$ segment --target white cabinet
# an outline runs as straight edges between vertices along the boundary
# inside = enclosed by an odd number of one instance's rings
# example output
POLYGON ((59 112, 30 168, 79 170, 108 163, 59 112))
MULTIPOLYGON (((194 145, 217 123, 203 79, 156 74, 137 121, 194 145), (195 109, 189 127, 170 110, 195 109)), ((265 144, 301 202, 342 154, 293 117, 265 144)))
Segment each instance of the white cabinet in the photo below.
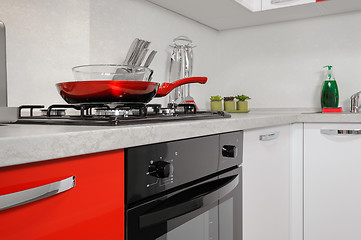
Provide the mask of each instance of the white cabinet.
POLYGON ((315 0, 234 0, 253 12, 262 11, 267 10, 294 6, 311 3, 315 3, 317 1, 315 0))
POLYGON ((305 165, 304 169, 305 175, 305 240, 361 240, 361 154, 360 150, 361 142, 361 124, 305 124, 304 141, 305 142, 304 149, 305 165))
POLYGON ((290 145, 291 141, 290 136, 290 125, 284 126, 244 131, 243 180, 243 240, 290 240, 290 202, 291 196, 290 181, 290 171, 291 167, 290 160, 290 145))
POLYGON ((257 1, 251 0, 234 0, 239 3, 245 7, 253 12, 261 11, 262 9, 262 0, 255 0, 257 1))
POLYGON ((261 0, 262 2, 262 10, 267 10, 279 8, 295 6, 305 4, 311 3, 315 3, 317 1, 315 0, 261 0))
POLYGON ((361 10, 360 0, 332 0, 322 1, 318 0, 316 3, 304 4, 310 2, 315 2, 315 0, 288 0, 285 2, 272 4, 271 0, 183 0, 146 0, 158 6, 165 8, 217 30, 223 30, 267 24, 306 18, 315 17, 361 10), (275 10, 260 11, 267 9, 272 9, 279 8, 275 10), (291 7, 283 7, 285 6, 293 6, 291 7))

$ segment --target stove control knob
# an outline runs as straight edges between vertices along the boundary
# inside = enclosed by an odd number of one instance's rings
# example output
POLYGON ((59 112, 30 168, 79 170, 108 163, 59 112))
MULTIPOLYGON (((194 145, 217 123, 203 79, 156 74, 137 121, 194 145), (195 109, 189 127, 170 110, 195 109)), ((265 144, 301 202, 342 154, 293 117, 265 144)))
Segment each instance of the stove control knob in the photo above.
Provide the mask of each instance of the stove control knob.
POLYGON ((171 163, 163 161, 156 161, 158 162, 153 162, 153 163, 149 165, 149 174, 152 176, 159 178, 166 178, 170 177, 173 173, 173 166, 171 163))

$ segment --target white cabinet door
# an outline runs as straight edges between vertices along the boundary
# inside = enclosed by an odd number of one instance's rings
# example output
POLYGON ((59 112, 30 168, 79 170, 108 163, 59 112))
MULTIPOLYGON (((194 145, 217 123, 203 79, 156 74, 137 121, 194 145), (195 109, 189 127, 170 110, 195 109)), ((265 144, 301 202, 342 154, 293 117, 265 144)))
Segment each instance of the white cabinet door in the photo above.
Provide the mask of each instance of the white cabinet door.
POLYGON ((290 234, 290 166, 290 125, 284 126, 244 131, 244 147, 243 170, 243 240, 290 240, 290 234))
POLYGON ((254 12, 261 11, 262 9, 262 0, 234 0, 239 3, 248 9, 254 12))
POLYGON ((361 240, 361 153, 360 149, 361 145, 361 124, 305 124, 304 141, 305 168, 304 166, 305 180, 305 240, 361 240), (343 131, 345 130, 356 130, 354 131, 343 131))
POLYGON ((311 3, 315 3, 317 1, 315 0, 262 0, 262 10, 266 10, 280 8, 294 6, 311 3))

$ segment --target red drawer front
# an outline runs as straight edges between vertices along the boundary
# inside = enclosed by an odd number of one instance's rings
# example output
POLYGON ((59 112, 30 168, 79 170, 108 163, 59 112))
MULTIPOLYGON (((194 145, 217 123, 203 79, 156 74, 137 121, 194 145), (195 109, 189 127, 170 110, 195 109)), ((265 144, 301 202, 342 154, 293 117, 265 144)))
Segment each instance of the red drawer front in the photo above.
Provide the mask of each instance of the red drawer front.
POLYGON ((30 164, 0 168, 0 196, 6 194, 40 186, 64 179, 75 175, 76 181, 75 187, 59 194, 20 206, 0 211, 0 239, 9 240, 15 239, 20 240, 47 239, 51 240, 78 239, 124 239, 124 150, 119 150, 92 154, 30 164))

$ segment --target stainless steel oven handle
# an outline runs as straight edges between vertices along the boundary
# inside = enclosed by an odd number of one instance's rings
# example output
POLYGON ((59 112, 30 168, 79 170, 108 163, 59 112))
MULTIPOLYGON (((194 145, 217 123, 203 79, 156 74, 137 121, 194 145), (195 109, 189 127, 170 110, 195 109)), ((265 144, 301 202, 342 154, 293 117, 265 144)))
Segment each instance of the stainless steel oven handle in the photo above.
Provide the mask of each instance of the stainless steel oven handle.
POLYGON ((205 207, 221 199, 231 192, 239 183, 239 175, 232 175, 234 176, 227 177, 202 184, 186 190, 179 193, 169 198, 155 208, 151 211, 139 217, 139 222, 140 228, 144 228, 163 223, 175 218, 205 207))
POLYGON ((48 197, 55 195, 68 190, 75 186, 75 176, 73 176, 62 180, 34 188, 29 189, 4 195, 0 196, 0 210, 3 210, 18 206, 39 200, 48 197))

